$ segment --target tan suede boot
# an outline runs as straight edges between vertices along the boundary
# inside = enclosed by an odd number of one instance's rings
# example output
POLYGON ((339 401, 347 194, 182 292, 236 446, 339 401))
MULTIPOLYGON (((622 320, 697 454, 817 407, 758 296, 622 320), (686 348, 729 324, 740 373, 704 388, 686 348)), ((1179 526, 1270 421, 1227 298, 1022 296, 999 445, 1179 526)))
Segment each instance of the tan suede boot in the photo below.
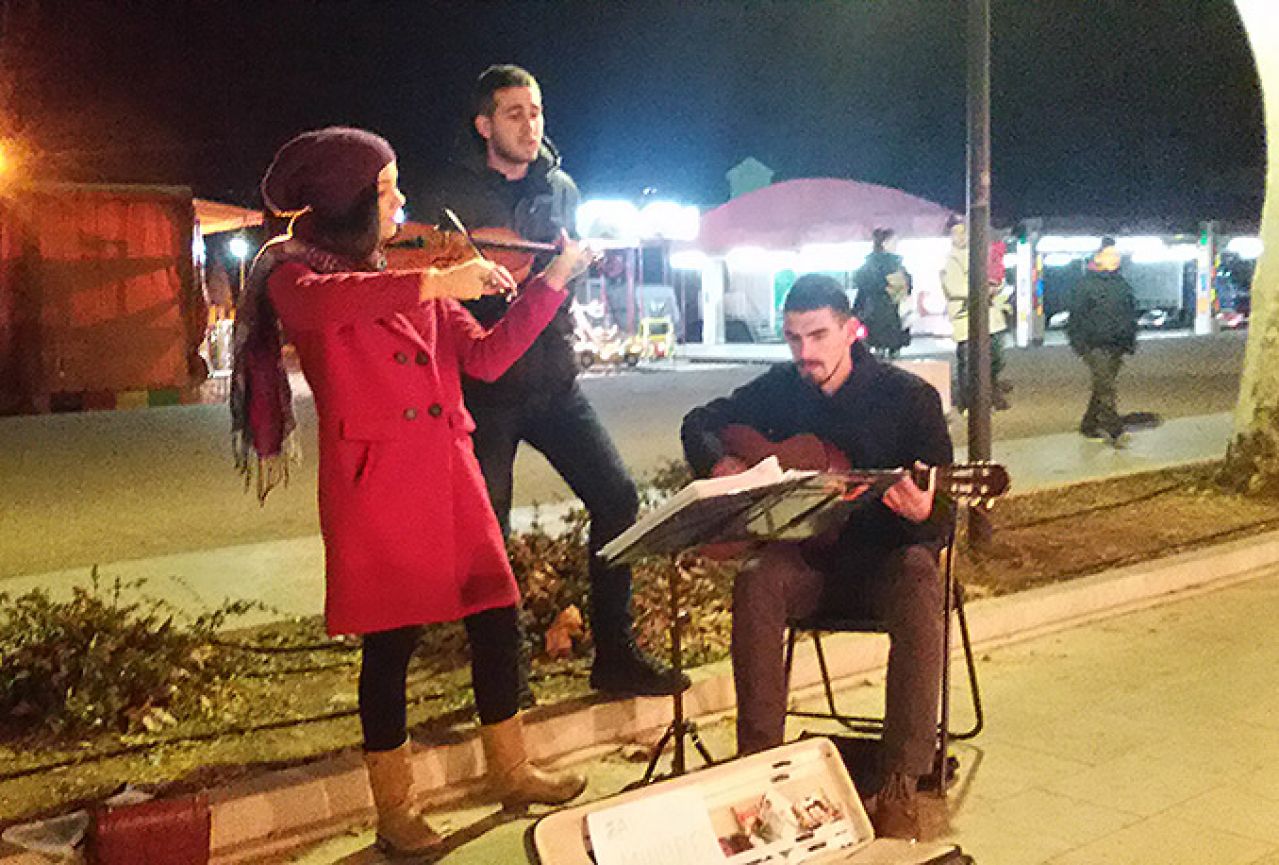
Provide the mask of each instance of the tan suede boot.
POLYGON ((521 717, 517 715, 502 722, 481 726, 480 732, 486 758, 488 783, 492 792, 507 809, 516 809, 531 803, 560 804, 579 796, 586 786, 585 777, 571 773, 550 773, 537 768, 528 760, 521 717))
POLYGON ((391 855, 420 854, 438 845, 442 839, 429 825, 418 807, 412 804, 411 795, 412 788, 411 743, 407 739, 404 744, 391 751, 365 752, 365 760, 377 813, 377 842, 380 849, 391 855))

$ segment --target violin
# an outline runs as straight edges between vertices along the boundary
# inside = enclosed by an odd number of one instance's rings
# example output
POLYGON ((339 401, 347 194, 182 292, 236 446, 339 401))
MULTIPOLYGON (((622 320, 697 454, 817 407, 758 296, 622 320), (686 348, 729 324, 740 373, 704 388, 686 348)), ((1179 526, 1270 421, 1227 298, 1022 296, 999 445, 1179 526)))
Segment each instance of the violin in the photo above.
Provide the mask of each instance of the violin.
POLYGON ((529 276, 537 256, 561 252, 559 244, 527 241, 511 229, 503 227, 489 227, 467 230, 451 211, 446 209, 443 214, 450 227, 431 226, 419 223, 405 223, 398 234, 385 248, 388 268, 405 270, 452 266, 476 257, 482 257, 506 268, 518 284, 529 276))

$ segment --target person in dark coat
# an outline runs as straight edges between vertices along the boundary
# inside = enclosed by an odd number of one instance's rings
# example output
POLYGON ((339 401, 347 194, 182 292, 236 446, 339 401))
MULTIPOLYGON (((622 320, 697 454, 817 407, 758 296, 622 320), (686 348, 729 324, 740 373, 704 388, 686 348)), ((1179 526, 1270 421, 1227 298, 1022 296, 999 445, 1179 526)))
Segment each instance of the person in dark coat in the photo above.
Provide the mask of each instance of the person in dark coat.
POLYGON ((866 344, 880 356, 895 357, 910 341, 909 331, 904 328, 900 312, 901 305, 911 292, 910 275, 903 269, 901 256, 895 254, 896 236, 891 228, 875 228, 872 234, 873 250, 853 277, 856 291, 852 312, 867 329, 866 344))
MULTIPOLYGON (((596 651, 590 681, 595 689, 620 695, 654 695, 674 693, 688 687, 689 679, 642 653, 634 643, 631 610, 631 572, 628 566, 606 566, 593 554, 634 522, 638 511, 638 493, 615 446, 577 382, 578 367, 572 346, 573 324, 567 299, 552 322, 511 370, 492 383, 465 379, 465 400, 476 422, 475 449, 498 520, 507 534, 513 495, 513 466, 520 443, 527 442, 542 454, 584 504, 590 518, 590 623, 596 651)), ((443 207, 451 208, 469 228, 505 227, 532 241, 553 241, 564 229, 573 234, 579 193, 552 143, 543 133, 542 96, 536 79, 521 67, 505 65, 488 68, 477 80, 471 122, 450 165, 429 184, 422 212, 432 220, 443 207)), ((509 306, 502 298, 486 298, 468 306, 482 324, 493 325, 505 315, 509 306)))
MULTIPOLYGON (((783 638, 786 622, 820 612, 884 620, 890 637, 882 772, 885 780, 871 811, 879 835, 914 838, 919 833, 916 784, 933 766, 942 659, 942 589, 937 556, 950 527, 945 507, 934 508, 933 490, 921 490, 907 474, 880 495, 863 494, 834 544, 820 549, 783 542, 762 544, 734 580, 731 655, 738 706, 737 737, 739 754, 749 754, 783 743, 786 701, 783 638)), ((680 431, 686 458, 696 476, 730 476, 750 467, 726 449, 719 434, 729 425, 747 425, 775 442, 803 433, 814 434, 842 451, 854 468, 875 469, 951 464, 953 453, 939 394, 933 387, 908 371, 879 361, 857 338, 857 327, 841 284, 826 275, 808 274, 797 280, 785 299, 783 331, 795 362, 777 366, 730 394, 687 413, 680 431)))
POLYGON ((1121 256, 1112 240, 1108 238, 1089 263, 1084 277, 1076 284, 1070 304, 1067 331, 1070 345, 1088 366, 1091 382, 1090 399, 1080 424, 1080 431, 1085 437, 1106 440, 1115 447, 1125 447, 1128 437, 1117 409, 1116 380, 1125 354, 1132 354, 1136 348, 1137 312, 1133 289, 1120 273, 1121 256))
POLYGON ((525 350, 565 300, 565 283, 584 254, 572 241, 538 277, 529 281, 504 320, 485 329, 454 299, 516 286, 506 270, 476 257, 453 267, 384 270, 383 246, 396 232, 395 216, 403 204, 395 155, 387 141, 365 130, 333 127, 302 134, 281 147, 262 183, 263 199, 274 212, 298 214, 286 234, 267 243, 253 264, 238 315, 230 409, 239 466, 264 498, 277 481, 288 479, 289 441, 295 426, 288 380, 280 357, 283 337, 292 343, 314 396, 319 423, 319 512, 325 548, 326 624, 330 633, 362 635, 358 696, 366 765, 376 808, 378 844, 394 854, 422 853, 441 842, 412 799, 413 773, 406 723, 406 672, 423 624, 463 620, 471 644, 473 685, 490 785, 506 806, 565 802, 583 791, 583 777, 545 773, 529 762, 518 708, 518 591, 470 444, 471 421, 462 403, 461 373, 495 379, 525 350))

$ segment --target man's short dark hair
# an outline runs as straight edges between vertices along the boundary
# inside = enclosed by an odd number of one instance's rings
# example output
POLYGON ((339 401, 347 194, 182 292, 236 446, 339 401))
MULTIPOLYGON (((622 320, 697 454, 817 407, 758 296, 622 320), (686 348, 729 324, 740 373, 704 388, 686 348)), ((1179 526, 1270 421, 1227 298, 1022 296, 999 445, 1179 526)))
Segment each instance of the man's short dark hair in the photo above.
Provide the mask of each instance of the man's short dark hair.
POLYGON ((488 67, 479 77, 476 82, 472 100, 473 116, 492 116, 496 108, 495 93, 500 90, 511 87, 526 87, 535 88, 539 86, 533 75, 521 67, 509 64, 501 64, 488 67))
POLYGON ((846 318, 851 316, 851 309, 847 294, 839 281, 825 274, 809 273, 798 278, 787 294, 783 306, 783 313, 806 312, 829 308, 837 315, 846 318))

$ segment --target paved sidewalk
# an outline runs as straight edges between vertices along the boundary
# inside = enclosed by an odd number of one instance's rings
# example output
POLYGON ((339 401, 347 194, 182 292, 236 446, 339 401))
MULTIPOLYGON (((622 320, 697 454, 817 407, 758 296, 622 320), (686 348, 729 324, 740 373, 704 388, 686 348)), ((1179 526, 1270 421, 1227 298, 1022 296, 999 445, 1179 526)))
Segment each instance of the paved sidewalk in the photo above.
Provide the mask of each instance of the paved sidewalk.
MULTIPOLYGON (((934 834, 961 844, 979 865, 1279 865, 1279 695, 1273 671, 1279 666, 1279 642, 1269 636, 1269 623, 1279 620, 1279 567, 1259 577, 1188 598, 980 653, 989 726, 975 742, 956 745, 962 775, 945 802, 928 798, 924 815, 934 834)), ((469 840, 439 861, 452 864, 525 862, 523 834, 530 820, 501 822, 490 805, 437 813, 438 826, 469 840)), ((302 865, 384 862, 371 848, 370 830, 336 836, 307 850, 261 861, 302 865)), ((640 776, 644 767, 612 755, 589 761, 590 797, 608 796, 640 776)), ((842 693, 850 706, 875 709, 883 687, 878 681, 842 693)), ((725 722, 702 729, 713 754, 731 752, 731 728, 725 722)), ((819 722, 792 722, 791 732, 823 729, 819 722)))
MULTIPOLYGON (((317 536, 242 545, 102 564, 100 571, 106 578, 145 579, 144 594, 165 600, 193 614, 215 607, 231 593, 237 599, 260 601, 271 609, 236 621, 237 626, 254 624, 283 617, 317 615, 323 610, 323 548, 317 536), (234 575, 233 591, 228 591, 228 575, 234 575)), ((1033 490, 1081 480, 1143 471, 1222 456, 1230 437, 1232 420, 1229 413, 1172 419, 1156 429, 1134 432, 1130 448, 1118 451, 1101 442, 1090 441, 1071 433, 994 442, 994 459, 1009 468, 1015 491, 1033 490)), ((87 582, 88 569, 79 568, 7 579, 1 588, 14 596, 40 586, 57 595, 69 592, 70 586, 87 582)), ((554 525, 573 502, 558 502, 539 508, 542 521, 554 525)), ((521 508, 512 516, 516 529, 529 524, 534 516, 533 508, 521 508)), ((966 458, 961 448, 956 459, 966 458)))

